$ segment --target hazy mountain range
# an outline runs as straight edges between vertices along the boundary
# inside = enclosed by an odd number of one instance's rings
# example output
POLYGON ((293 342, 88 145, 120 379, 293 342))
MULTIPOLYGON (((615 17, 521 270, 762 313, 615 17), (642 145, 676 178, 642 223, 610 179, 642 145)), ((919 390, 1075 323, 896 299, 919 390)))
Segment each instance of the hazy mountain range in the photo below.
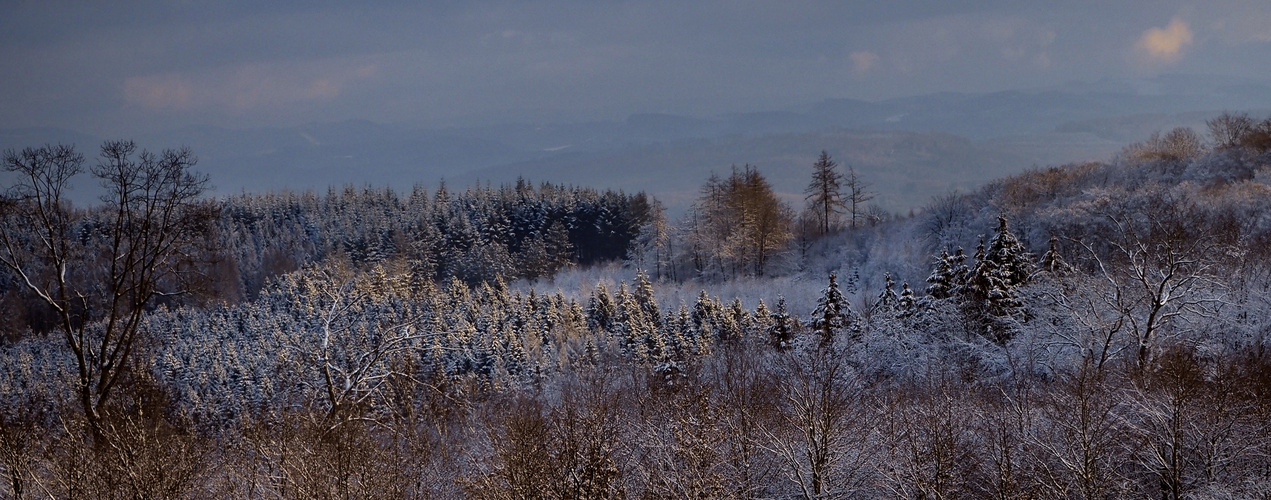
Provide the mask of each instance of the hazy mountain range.
MULTIPOLYGON (((1148 80, 1066 84, 1051 88, 978 94, 942 93, 876 102, 835 98, 790 109, 695 117, 666 114, 638 114, 619 121, 532 124, 521 123, 442 129, 358 121, 240 130, 195 126, 132 138, 151 150, 183 144, 192 148, 220 194, 278 189, 323 190, 332 185, 386 185, 405 190, 419 183, 434 188, 442 178, 453 188, 478 182, 505 183, 522 176, 530 180, 647 191, 661 198, 674 212, 686 207, 711 171, 726 173, 732 165, 754 164, 791 201, 799 200, 815 157, 822 149, 855 169, 879 194, 876 203, 889 210, 904 211, 952 189, 966 190, 988 180, 1035 166, 1107 158, 1128 143, 1141 140, 1154 131, 1190 125, 1203 133, 1205 120, 1225 110, 1246 111, 1261 118, 1271 106, 1271 85, 1261 82, 1204 77, 1168 76, 1148 80)), ((73 131, 46 129, 0 129, 0 147, 17 148, 49 142, 74 143, 90 155, 102 139, 73 131)))

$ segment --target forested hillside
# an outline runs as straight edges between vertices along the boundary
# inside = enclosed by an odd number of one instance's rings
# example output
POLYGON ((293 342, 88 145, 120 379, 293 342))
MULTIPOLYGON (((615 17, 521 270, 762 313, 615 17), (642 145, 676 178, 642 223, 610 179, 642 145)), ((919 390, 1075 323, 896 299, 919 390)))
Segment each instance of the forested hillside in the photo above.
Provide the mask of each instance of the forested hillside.
POLYGON ((0 490, 11 497, 206 498, 1259 498, 1271 493, 1271 122, 1228 113, 1210 120, 1206 135, 1184 128, 1154 135, 1105 161, 1040 168, 992 182, 971 193, 943 195, 903 217, 870 208, 870 180, 825 154, 805 171, 806 203, 796 207, 778 197, 760 169, 747 164, 705 179, 689 212, 671 218, 653 197, 550 184, 425 190, 333 189, 324 194, 281 192, 206 199, 189 150, 147 153, 126 142, 107 143, 94 161, 62 145, 5 152, 5 168, 22 176, 4 196, 0 284, 6 318, 0 368, 0 490), (74 207, 61 199, 64 182, 80 172, 100 179, 109 194, 95 207, 74 207))

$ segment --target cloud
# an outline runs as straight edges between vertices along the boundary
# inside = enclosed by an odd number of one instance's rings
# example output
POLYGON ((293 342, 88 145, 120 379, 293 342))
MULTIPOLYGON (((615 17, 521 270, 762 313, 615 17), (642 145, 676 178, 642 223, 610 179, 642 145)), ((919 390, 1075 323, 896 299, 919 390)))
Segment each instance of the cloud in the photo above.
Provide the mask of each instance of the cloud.
POLYGON ((160 110, 183 110, 188 109, 192 106, 195 93, 194 87, 188 80, 177 75, 167 74, 128 78, 125 80, 123 90, 126 101, 146 108, 160 110))
POLYGON ((1138 40, 1137 47, 1149 60, 1154 61, 1170 63, 1177 61, 1181 56, 1183 49, 1193 42, 1193 34, 1187 23, 1176 17, 1165 28, 1153 28, 1146 30, 1138 40))
POLYGON ((132 105, 155 111, 185 111, 216 110, 243 113, 306 101, 328 101, 339 98, 352 83, 377 78, 379 70, 376 64, 363 65, 310 63, 284 63, 280 64, 250 64, 184 73, 163 73, 125 78, 122 90, 125 101, 132 105))
POLYGON ((849 57, 852 63, 852 72, 858 76, 866 74, 875 67, 880 57, 876 53, 868 51, 856 51, 849 54, 849 57))

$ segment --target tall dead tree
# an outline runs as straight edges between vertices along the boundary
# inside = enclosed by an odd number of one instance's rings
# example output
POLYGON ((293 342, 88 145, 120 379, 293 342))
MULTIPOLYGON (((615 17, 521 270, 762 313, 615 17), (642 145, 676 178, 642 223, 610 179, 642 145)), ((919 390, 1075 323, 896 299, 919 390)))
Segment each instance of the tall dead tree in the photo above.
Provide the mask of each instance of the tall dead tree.
POLYGON ((854 168, 848 167, 846 175, 844 177, 844 184, 847 191, 847 200, 844 201, 848 209, 850 216, 850 225, 854 228, 862 224, 865 217, 865 204, 876 196, 876 193, 869 191, 871 186, 858 176, 854 168))

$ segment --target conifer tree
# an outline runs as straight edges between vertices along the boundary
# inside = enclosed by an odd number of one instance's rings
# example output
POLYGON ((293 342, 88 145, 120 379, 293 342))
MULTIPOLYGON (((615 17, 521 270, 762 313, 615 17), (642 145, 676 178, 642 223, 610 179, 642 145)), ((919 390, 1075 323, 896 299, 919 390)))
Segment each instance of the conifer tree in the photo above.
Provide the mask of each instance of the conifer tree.
POLYGON ((768 331, 772 324, 771 311, 761 298, 755 310, 750 316, 750 330, 748 330, 747 335, 763 336, 767 335, 768 331))
POLYGON ((1000 318, 1012 315, 1022 307, 1017 289, 1028 282, 1032 272, 1031 256, 1009 229, 1006 218, 999 215, 997 230, 986 250, 982 242, 977 250, 976 266, 970 277, 963 302, 963 306, 971 316, 985 321, 985 327, 996 332, 987 332, 993 341, 1001 344, 1009 340, 1010 335, 1003 327, 992 328, 992 318, 1000 318))
POLYGON ((842 175, 837 169, 838 164, 830 158, 827 152, 823 150, 818 159, 813 165, 813 174, 812 181, 805 190, 808 211, 813 214, 818 224, 819 234, 823 235, 829 233, 832 228, 837 227, 839 219, 847 207, 842 197, 841 186, 842 175))
POLYGON ((954 278, 954 264, 953 257, 948 254, 947 250, 942 250, 940 255, 935 259, 932 272, 926 280, 928 284, 926 291, 927 295, 936 300, 946 299, 953 295, 955 287, 954 278))
POLYGON ((960 246, 952 257, 951 265, 952 271, 952 287, 949 292, 954 295, 961 294, 967 285, 970 275, 970 269, 966 263, 967 257, 963 249, 960 246))
POLYGON ((614 333, 620 338, 622 346, 628 355, 639 357, 644 352, 641 346, 647 334, 646 330, 648 326, 642 310, 629 290, 625 281, 622 281, 614 298, 615 300, 616 312, 613 323, 614 333))
POLYGON ((639 270, 635 278, 635 284, 634 299, 640 308, 644 315, 646 320, 650 321, 656 327, 661 328, 662 315, 655 298, 653 288, 647 274, 643 270, 639 270))
POLYGON ((749 313, 743 306, 739 298, 735 298, 728 307, 725 312, 725 317, 724 328, 720 335, 721 339, 727 339, 731 341, 736 341, 741 339, 747 334, 749 325, 751 321, 749 313))
POLYGON ((894 281, 888 271, 885 275, 884 288, 875 303, 875 307, 881 311, 888 312, 894 311, 898 303, 898 297, 894 289, 894 281))
POLYGON ((828 347, 833 341, 835 334, 849 325, 850 316, 850 310, 845 298, 839 289, 836 278, 836 274, 831 273, 828 286, 824 289, 822 296, 818 299, 817 306, 812 313, 812 327, 821 337, 821 347, 828 347))
POLYGON ((1072 266, 1067 263, 1062 257, 1058 249, 1058 238, 1052 235, 1049 241, 1049 247, 1047 252, 1043 255, 1039 261, 1039 271, 1044 272, 1056 277, 1061 277, 1070 274, 1073 270, 1072 266))
POLYGON ((616 309, 613 298, 610 294, 606 286, 602 283, 597 283, 596 287, 589 301, 587 309, 587 321, 589 327, 598 332, 611 332, 613 327, 613 321, 616 314, 616 309))
POLYGON ((701 336, 709 337, 714 335, 720 318, 720 307, 703 288, 700 292, 692 311, 692 318, 694 326, 701 336))
POLYGON ((898 317, 904 318, 914 315, 918 310, 918 302, 912 290, 906 281, 902 285, 902 291, 899 296, 897 306, 898 317))
POLYGON ((674 323, 674 329, 678 334, 679 341, 676 345, 676 354, 681 357, 693 352, 697 349, 697 339, 691 314, 685 304, 681 303, 676 315, 674 323))
POLYGON ((793 319, 787 311, 787 309, 784 297, 779 296, 775 311, 770 314, 771 324, 767 332, 770 344, 777 349, 782 351, 789 350, 792 346, 795 329, 795 324, 793 319))
POLYGON ((1005 216, 999 216, 997 229, 994 236, 990 241, 985 257, 999 273, 1003 281, 1013 288, 1027 284, 1033 271, 1033 263, 1032 256, 1023 245, 1009 229, 1007 220, 1005 216))

